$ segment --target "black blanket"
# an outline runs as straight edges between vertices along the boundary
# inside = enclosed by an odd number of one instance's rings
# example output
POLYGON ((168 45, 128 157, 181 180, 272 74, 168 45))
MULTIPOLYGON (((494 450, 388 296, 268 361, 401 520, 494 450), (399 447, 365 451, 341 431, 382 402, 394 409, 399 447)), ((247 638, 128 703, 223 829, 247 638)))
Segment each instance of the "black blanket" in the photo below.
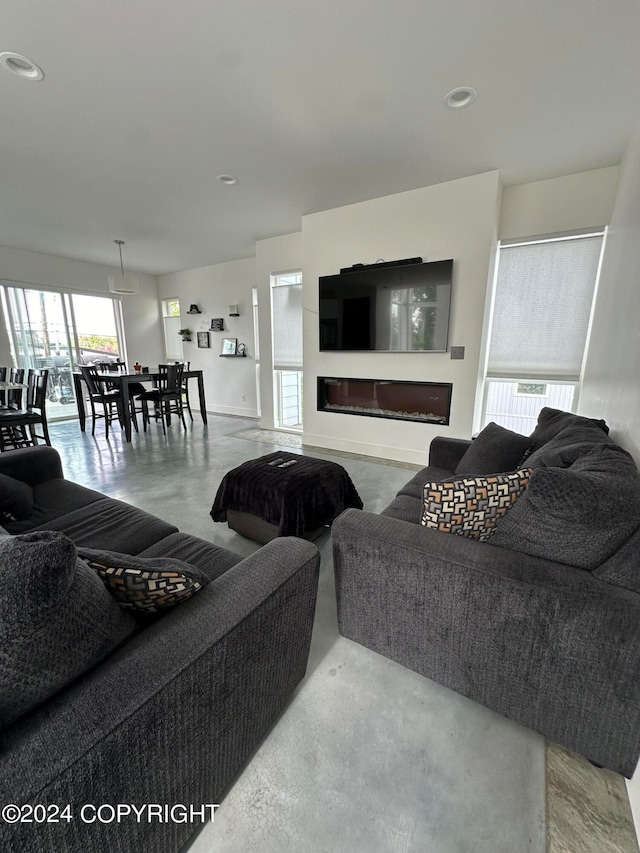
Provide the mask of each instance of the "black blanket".
POLYGON ((210 514, 214 521, 227 521, 227 509, 250 513, 277 527, 280 536, 301 536, 331 522, 346 508, 362 509, 363 504, 348 474, 342 466, 332 462, 286 452, 277 452, 244 463, 226 474, 220 485, 210 514))

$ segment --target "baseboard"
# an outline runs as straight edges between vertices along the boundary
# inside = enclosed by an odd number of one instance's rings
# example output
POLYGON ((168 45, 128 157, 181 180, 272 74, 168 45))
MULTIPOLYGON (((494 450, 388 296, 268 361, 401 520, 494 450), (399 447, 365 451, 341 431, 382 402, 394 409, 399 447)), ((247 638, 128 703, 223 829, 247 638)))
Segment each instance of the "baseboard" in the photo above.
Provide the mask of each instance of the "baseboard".
POLYGON ((328 450, 333 449, 355 454, 414 464, 423 467, 428 464, 428 446, 421 451, 415 451, 405 448, 375 444, 346 439, 313 434, 303 431, 303 446, 307 445, 328 450))
MULTIPOLYGON (((226 415, 245 418, 258 419, 259 415, 256 409, 243 408, 239 407, 217 406, 215 409, 211 408, 207 408, 207 413, 214 415, 226 415)), ((192 405, 192 411, 195 411, 194 407, 192 405)))

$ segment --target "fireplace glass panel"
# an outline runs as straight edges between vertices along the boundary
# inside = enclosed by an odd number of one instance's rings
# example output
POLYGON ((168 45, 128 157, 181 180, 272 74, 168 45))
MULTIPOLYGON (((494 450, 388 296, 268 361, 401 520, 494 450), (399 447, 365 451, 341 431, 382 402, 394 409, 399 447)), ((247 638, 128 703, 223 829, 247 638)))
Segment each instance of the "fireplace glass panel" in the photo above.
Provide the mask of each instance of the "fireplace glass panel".
POLYGON ((318 410, 329 412, 433 423, 445 425, 449 424, 452 387, 451 383, 441 383, 326 377, 318 377, 318 410))

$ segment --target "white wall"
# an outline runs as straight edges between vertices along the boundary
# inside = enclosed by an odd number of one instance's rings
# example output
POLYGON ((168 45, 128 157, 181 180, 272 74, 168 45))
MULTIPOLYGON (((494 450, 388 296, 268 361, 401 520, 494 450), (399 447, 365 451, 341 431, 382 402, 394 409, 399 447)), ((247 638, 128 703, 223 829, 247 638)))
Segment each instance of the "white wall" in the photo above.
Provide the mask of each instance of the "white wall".
POLYGON ((260 350, 261 426, 266 429, 274 429, 273 360, 271 326, 271 275, 302 269, 303 265, 301 233, 297 232, 292 234, 261 240, 256 243, 256 283, 258 291, 260 350))
POLYGON ((503 191, 499 235, 502 240, 603 226, 609 223, 615 198, 619 167, 614 166, 515 186, 505 187, 503 191))
POLYGON ((303 217, 302 230, 304 289, 304 382, 305 388, 304 443, 424 464, 430 440, 439 433, 459 437, 471 435, 485 299, 500 191, 499 174, 493 172, 369 201, 303 217), (372 263, 379 259, 391 260, 422 255, 424 260, 454 259, 454 270, 449 345, 466 347, 465 361, 451 360, 450 353, 318 353, 318 278, 355 263, 372 263), (453 383, 450 426, 317 412, 316 383, 317 375, 445 382, 453 383))
POLYGON ((255 354, 253 350, 253 329, 252 288, 255 284, 255 258, 249 258, 160 276, 158 280, 159 298, 179 297, 182 312, 181 328, 191 328, 194 333, 192 342, 183 344, 184 359, 190 361, 192 369, 203 369, 207 411, 257 418, 257 400, 255 374, 255 354), (234 337, 247 346, 247 358, 220 358, 221 344, 224 337, 234 337), (210 331, 210 349, 198 348, 196 335, 197 331, 210 331), (211 318, 224 318, 224 331, 218 333, 210 330, 211 318), (191 303, 196 303, 201 311, 201 315, 190 315, 186 313, 191 303), (229 304, 238 304, 240 317, 229 317, 229 304))
MULTIPOLYGON (((27 286, 47 286, 82 292, 108 294, 108 275, 120 274, 120 268, 104 266, 55 256, 8 248, 0 246, 0 279, 21 283, 27 286)), ((159 321, 160 317, 157 281, 154 276, 135 273, 140 283, 139 295, 122 297, 123 314, 127 353, 131 364, 136 360, 150 364, 157 363, 165 358, 159 321)), ((0 364, 11 364, 11 351, 3 316, 0 325, 0 364)))
POLYGON ((640 124, 630 143, 620 169, 619 185, 603 259, 593 327, 591 334, 579 407, 580 414, 605 418, 610 426, 612 437, 633 454, 640 465, 640 384, 638 378, 640 362, 640 124))

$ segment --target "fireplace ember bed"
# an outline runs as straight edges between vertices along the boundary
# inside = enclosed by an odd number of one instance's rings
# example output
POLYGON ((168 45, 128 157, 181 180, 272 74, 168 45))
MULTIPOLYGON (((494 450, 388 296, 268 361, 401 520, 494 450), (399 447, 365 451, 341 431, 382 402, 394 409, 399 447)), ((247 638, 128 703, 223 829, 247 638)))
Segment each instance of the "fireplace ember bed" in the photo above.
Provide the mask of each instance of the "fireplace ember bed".
POLYGON ((329 377, 317 377, 318 411, 448 425, 449 424, 452 389, 452 383, 417 382, 411 381, 329 377))

